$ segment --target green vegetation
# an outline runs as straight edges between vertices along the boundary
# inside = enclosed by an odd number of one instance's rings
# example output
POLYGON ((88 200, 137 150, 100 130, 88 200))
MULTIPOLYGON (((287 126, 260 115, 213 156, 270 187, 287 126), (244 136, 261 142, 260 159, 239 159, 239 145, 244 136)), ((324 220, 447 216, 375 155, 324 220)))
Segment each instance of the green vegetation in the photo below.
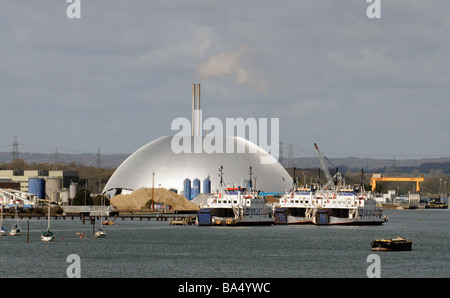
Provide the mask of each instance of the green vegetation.
MULTIPOLYGON (((364 178, 363 182, 366 190, 371 190, 370 179, 373 173, 378 173, 388 177, 419 177, 424 175, 425 181, 420 184, 422 195, 435 195, 441 193, 450 193, 450 162, 426 162, 413 167, 385 167, 371 170, 367 172, 364 169, 364 178)), ((80 163, 72 162, 65 164, 58 164, 58 170, 78 171, 80 183, 80 190, 73 202, 74 205, 84 205, 86 195, 86 205, 101 205, 102 196, 90 198, 90 194, 99 194, 116 169, 106 169, 83 165, 80 163), (89 183, 82 183, 86 180, 89 183)), ((310 184, 318 181, 318 178, 323 185, 326 182, 324 172, 316 168, 301 169, 297 168, 295 171, 295 176, 300 184, 310 184)), ((19 168, 29 170, 54 170, 54 164, 48 163, 41 164, 29 163, 20 159, 13 162, 0 164, 0 169, 15 169, 19 168)), ((414 191, 415 183, 403 182, 383 182, 377 184, 377 192, 386 192, 391 189, 398 190, 401 194, 405 194, 410 191, 414 191)), ((361 169, 348 168, 345 166, 337 166, 344 176, 347 184, 352 185, 361 184, 361 169)), ((294 177, 294 168, 286 169, 291 176, 294 177)), ((109 205, 109 201, 105 200, 105 205, 109 205)), ((330 168, 332 176, 335 172, 330 168)))
MULTIPOLYGON (((110 169, 98 168, 91 166, 86 166, 79 163, 72 162, 67 164, 58 164, 57 169, 58 170, 77 171, 79 176, 79 181, 87 180, 89 182, 85 184, 79 186, 86 189, 91 193, 100 193, 103 188, 109 179, 112 175, 116 169, 110 169)), ((18 168, 26 170, 45 170, 49 171, 55 169, 55 165, 48 163, 40 164, 32 163, 28 163, 21 159, 19 159, 14 161, 6 163, 0 164, 0 169, 11 170, 18 169, 18 168)))

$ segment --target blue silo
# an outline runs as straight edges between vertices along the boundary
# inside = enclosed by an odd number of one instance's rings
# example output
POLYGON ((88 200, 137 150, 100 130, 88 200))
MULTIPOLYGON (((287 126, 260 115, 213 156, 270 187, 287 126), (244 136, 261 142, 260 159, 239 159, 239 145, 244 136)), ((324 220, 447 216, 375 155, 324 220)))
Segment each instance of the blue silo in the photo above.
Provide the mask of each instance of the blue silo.
POLYGON ((207 194, 211 193, 211 180, 208 178, 207 178, 203 180, 203 192, 201 192, 207 194))
POLYGON ((200 193, 200 180, 196 178, 196 179, 193 180, 193 185, 191 195, 191 199, 193 199, 197 197, 200 193))
POLYGON ((28 183, 28 192, 35 195, 40 199, 45 199, 45 180, 42 178, 29 178, 28 183))
POLYGON ((183 186, 183 195, 186 199, 190 200, 191 198, 191 183, 190 179, 186 178, 184 181, 183 186))

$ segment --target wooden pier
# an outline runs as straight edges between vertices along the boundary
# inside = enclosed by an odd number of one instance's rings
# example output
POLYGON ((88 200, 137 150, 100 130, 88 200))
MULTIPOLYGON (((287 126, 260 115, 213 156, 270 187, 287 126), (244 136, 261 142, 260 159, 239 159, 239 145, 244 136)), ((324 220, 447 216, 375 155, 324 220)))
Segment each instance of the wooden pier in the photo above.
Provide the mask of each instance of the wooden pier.
MULTIPOLYGON (((196 214, 184 214, 162 213, 155 213, 153 214, 116 214, 112 216, 95 216, 82 214, 74 215, 76 214, 53 215, 49 216, 53 220, 64 220, 69 219, 73 220, 80 219, 84 224, 87 222, 91 223, 96 220, 98 221, 101 220, 107 221, 108 219, 117 220, 119 217, 123 220, 144 220, 169 221, 169 224, 174 225, 178 224, 189 225, 195 223, 196 214)), ((47 220, 47 215, 29 214, 22 214, 20 213, 16 216, 20 219, 43 219, 47 220)), ((15 213, 6 213, 2 215, 4 219, 8 218, 15 219, 15 213)))

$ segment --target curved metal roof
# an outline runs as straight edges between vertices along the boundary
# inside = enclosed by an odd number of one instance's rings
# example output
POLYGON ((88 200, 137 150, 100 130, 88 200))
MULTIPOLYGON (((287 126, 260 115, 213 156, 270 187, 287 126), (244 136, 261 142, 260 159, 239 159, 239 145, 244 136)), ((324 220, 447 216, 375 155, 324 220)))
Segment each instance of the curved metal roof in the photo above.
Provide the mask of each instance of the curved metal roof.
MULTIPOLYGON (((115 189, 125 189, 133 191, 140 188, 153 186, 153 172, 155 187, 160 187, 177 189, 178 193, 182 193, 184 180, 188 178, 192 181, 197 178, 201 181, 209 177, 211 181, 211 191, 217 190, 220 182, 219 169, 223 165, 223 178, 226 186, 242 186, 243 182, 249 179, 249 167, 252 166, 253 177, 256 177, 256 188, 266 192, 284 192, 292 186, 293 180, 283 167, 269 154, 261 148, 245 139, 238 137, 223 137, 223 145, 230 141, 236 142, 234 147, 245 146, 245 153, 174 153, 171 146, 172 136, 163 136, 143 146, 127 158, 117 169, 104 188, 103 193, 115 193, 115 189), (261 164, 261 157, 274 159, 272 164, 261 164)), ((205 138, 203 137, 190 137, 193 145, 194 138, 205 138)))

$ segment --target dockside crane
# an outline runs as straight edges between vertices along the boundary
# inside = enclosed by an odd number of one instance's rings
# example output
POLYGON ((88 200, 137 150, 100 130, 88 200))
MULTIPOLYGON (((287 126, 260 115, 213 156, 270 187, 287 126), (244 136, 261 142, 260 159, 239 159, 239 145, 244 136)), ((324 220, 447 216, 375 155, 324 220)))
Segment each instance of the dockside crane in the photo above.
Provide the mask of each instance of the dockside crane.
POLYGON ((343 179, 341 174, 338 170, 334 177, 331 174, 326 163, 327 159, 322 153, 319 149, 317 144, 315 142, 314 144, 316 150, 317 150, 319 158, 320 163, 325 174, 327 180, 326 184, 321 188, 326 189, 327 189, 329 186, 332 191, 336 191, 336 185, 335 181, 342 182, 343 179))

